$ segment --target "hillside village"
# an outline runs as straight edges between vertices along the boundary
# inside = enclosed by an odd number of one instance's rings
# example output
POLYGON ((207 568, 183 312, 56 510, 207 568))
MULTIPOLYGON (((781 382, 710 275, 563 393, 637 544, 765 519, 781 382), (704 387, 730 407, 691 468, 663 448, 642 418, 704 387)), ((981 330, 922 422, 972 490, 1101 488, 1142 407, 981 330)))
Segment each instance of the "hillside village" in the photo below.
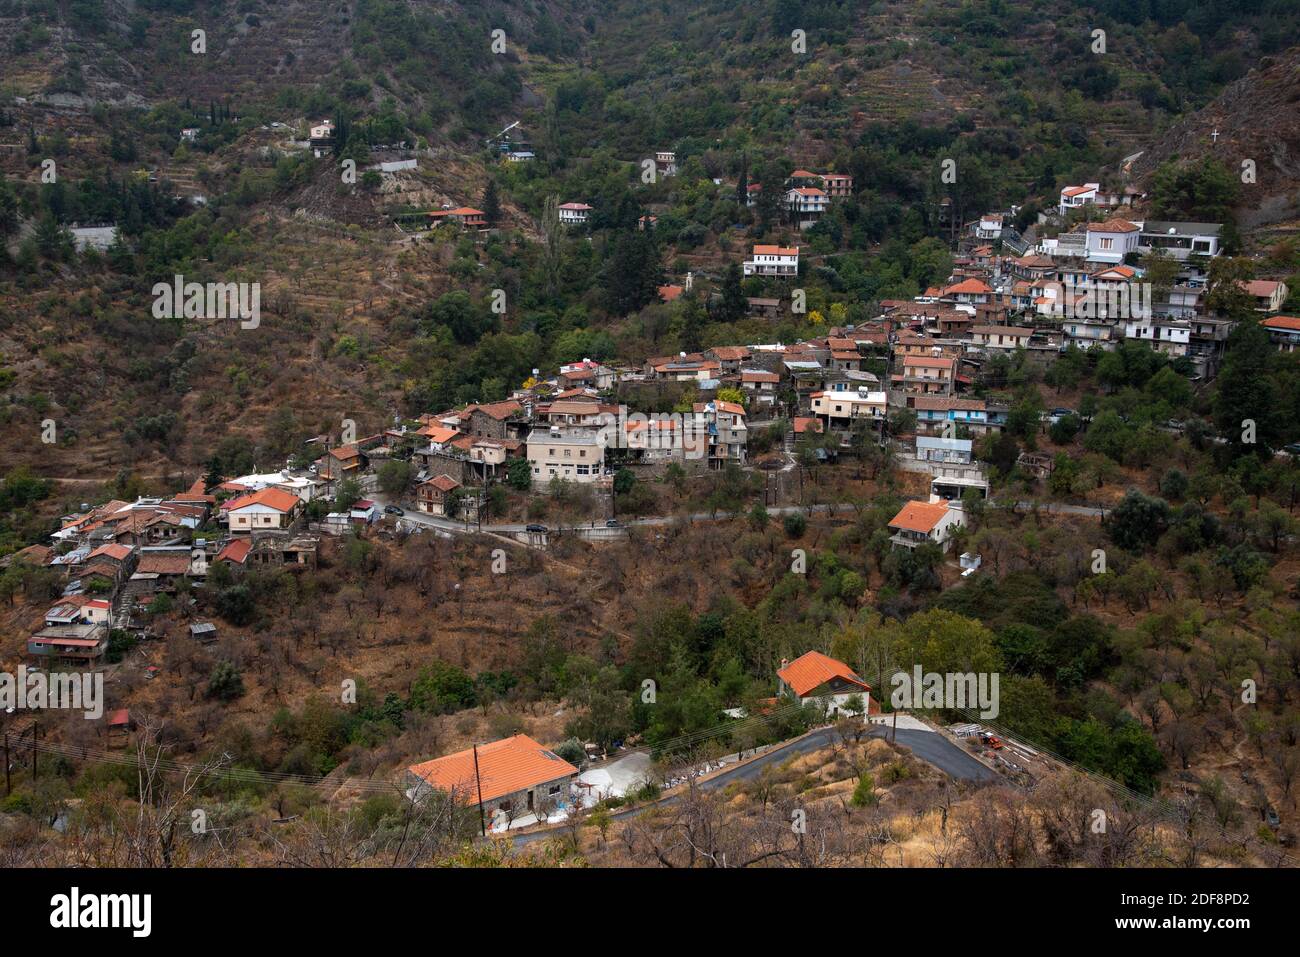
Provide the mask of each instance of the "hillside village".
MULTIPOLYGON (((104 690, 93 720, 52 710, 4 713, 6 791, 0 802, 0 861, 25 866, 1256 866, 1293 863, 1300 775, 1300 248, 1286 162, 1261 163, 1267 197, 1238 182, 1239 144, 1252 135, 1222 116, 1216 96, 1247 68, 1216 59, 1213 74, 1169 71, 1168 89, 1136 88, 1135 34, 1111 27, 1126 60, 1099 67, 1061 40, 1073 67, 1067 82, 1031 96, 968 75, 979 59, 1057 56, 1048 21, 1017 7, 1026 27, 1024 52, 974 7, 963 14, 886 5, 897 50, 841 27, 821 62, 736 67, 741 80, 719 81, 710 32, 729 15, 717 8, 663 28, 674 39, 628 52, 654 12, 507 11, 537 31, 500 57, 467 50, 487 14, 363 2, 322 19, 316 44, 301 10, 237 12, 222 62, 276 50, 263 90, 254 70, 229 77, 204 60, 183 93, 149 91, 151 106, 86 108, 79 97, 129 84, 129 35, 142 50, 158 42, 158 23, 104 36, 83 25, 46 35, 58 78, 40 65, 41 32, 26 28, 11 51, 22 60, 21 92, 0 91, 0 383, 8 426, 0 472, 0 668, 52 686, 83 674, 104 690), (971 677, 972 697, 898 700, 898 675, 971 677), (964 51, 940 78, 895 58, 953 32, 964 51), (1143 123, 1196 115, 1213 131, 1181 132, 1182 153, 1143 123), (91 65, 64 46, 79 28, 114 55, 91 65), (218 836, 176 833, 183 813, 211 810, 218 836), (1114 831, 1083 835, 1085 816, 1103 808, 1114 831), (976 676, 1002 680, 992 702, 975 699, 976 676), (57 156, 65 180, 42 180, 42 158, 57 156), (681 63, 682 82, 641 59, 681 63), (816 839, 788 829, 804 813, 816 839)), ((1277 62, 1295 60, 1263 30, 1251 75, 1293 85, 1277 62)), ((785 53, 785 3, 753 51, 785 53)), ((1171 24, 1160 55, 1175 61, 1186 38, 1171 24)), ((185 59, 161 57, 160 71, 185 78, 185 59)))

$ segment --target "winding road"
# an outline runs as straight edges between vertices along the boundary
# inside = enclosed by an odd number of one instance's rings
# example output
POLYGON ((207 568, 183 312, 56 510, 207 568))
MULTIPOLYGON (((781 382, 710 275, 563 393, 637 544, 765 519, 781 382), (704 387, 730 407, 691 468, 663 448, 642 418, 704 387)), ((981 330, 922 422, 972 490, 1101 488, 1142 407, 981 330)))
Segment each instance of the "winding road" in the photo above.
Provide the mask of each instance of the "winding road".
MULTIPOLYGON (((940 733, 910 729, 897 729, 897 743, 906 747, 918 758, 941 770, 955 780, 987 783, 999 780, 999 775, 940 733)), ((731 767, 700 783, 699 788, 706 790, 716 790, 738 781, 750 781, 756 778, 766 766, 830 746, 833 742, 835 733, 832 728, 825 728, 774 748, 748 762, 731 767)), ((614 821, 631 818, 651 808, 672 804, 680 795, 669 795, 661 800, 613 814, 614 821)), ((514 835, 511 842, 517 847, 554 836, 558 831, 552 828, 514 835)), ((867 734, 872 737, 889 739, 892 732, 887 726, 874 725, 867 734)))

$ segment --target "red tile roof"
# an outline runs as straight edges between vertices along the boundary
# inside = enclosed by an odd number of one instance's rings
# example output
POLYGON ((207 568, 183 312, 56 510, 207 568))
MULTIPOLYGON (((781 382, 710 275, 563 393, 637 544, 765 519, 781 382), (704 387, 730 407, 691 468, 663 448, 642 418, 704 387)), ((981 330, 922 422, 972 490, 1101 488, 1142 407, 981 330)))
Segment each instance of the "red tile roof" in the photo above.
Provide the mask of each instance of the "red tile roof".
POLYGON ((485 802, 576 774, 579 770, 524 734, 519 734, 481 746, 477 750, 478 775, 476 780, 474 750, 465 750, 410 767, 409 771, 438 790, 451 791, 471 804, 477 804, 479 789, 485 802))
POLYGON ((235 499, 225 504, 224 509, 228 512, 254 505, 260 505, 268 507, 280 512, 290 512, 300 504, 300 499, 295 495, 283 489, 269 486, 256 492, 235 499))
POLYGON ((915 501, 908 502, 889 523, 890 528, 898 528, 925 534, 929 534, 942 518, 948 513, 948 503, 945 499, 934 503, 915 501))
POLYGON ((505 420, 524 411, 522 404, 515 400, 503 400, 492 403, 467 406, 462 415, 467 415, 476 410, 480 411, 497 420, 505 420))
POLYGON ((223 547, 215 557, 215 561, 228 561, 238 564, 243 564, 252 548, 252 540, 245 538, 233 540, 223 547))
POLYGON ((744 346, 716 346, 709 350, 717 360, 742 360, 746 358, 750 355, 750 350, 744 346))
POLYGON ((106 544, 91 552, 86 561, 103 556, 119 561, 123 561, 131 555, 132 549, 128 546, 120 544, 106 544))
POLYGON ((778 675, 796 694, 802 697, 834 678, 840 678, 865 690, 870 690, 870 686, 854 673, 850 667, 842 662, 815 651, 809 651, 778 671, 778 675))
POLYGON ((136 570, 136 574, 151 574, 178 575, 188 573, 190 566, 190 558, 188 554, 163 553, 154 553, 144 552, 141 557, 136 570))
POLYGON ((425 484, 430 485, 445 493, 449 492, 462 485, 459 481, 448 475, 442 474, 428 480, 425 484))
POLYGON ((981 281, 976 279, 967 279, 943 290, 944 295, 956 293, 969 294, 987 294, 993 291, 988 285, 981 281))
POLYGON ((1092 232, 1110 232, 1125 233, 1138 231, 1138 227, 1131 222, 1120 218, 1114 218, 1101 223, 1089 223, 1087 226, 1087 231, 1092 232))

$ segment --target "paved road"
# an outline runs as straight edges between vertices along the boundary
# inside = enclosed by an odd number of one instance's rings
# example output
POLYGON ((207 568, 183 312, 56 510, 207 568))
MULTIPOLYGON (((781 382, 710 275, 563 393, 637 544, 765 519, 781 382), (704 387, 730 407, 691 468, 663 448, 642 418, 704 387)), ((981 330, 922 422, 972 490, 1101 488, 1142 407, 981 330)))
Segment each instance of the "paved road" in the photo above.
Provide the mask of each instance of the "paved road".
MULTIPOLYGON (((940 733, 910 729, 897 729, 897 743, 910 749, 917 758, 923 760, 957 780, 984 783, 999 780, 999 775, 940 733)), ((700 784, 702 790, 715 790, 737 781, 751 781, 757 777, 765 766, 786 761, 793 757, 831 746, 834 730, 826 728, 770 750, 754 760, 727 769, 700 784)), ((555 836, 556 830, 544 830, 513 836, 513 843, 516 847, 555 836)), ((677 800, 676 794, 657 802, 614 814, 614 821, 630 818, 652 807, 667 805, 677 800)), ((891 732, 890 727, 878 725, 870 729, 868 736, 889 739, 891 732)))
MULTIPOLYGON (((422 513, 404 502, 404 522, 451 534, 469 534, 477 531, 505 535, 511 535, 526 532, 526 525, 521 523, 484 524, 479 530, 475 525, 422 513)), ((680 516, 656 516, 634 519, 620 520, 623 527, 656 527, 670 525, 682 520, 697 522, 743 518, 748 513, 708 512, 698 512, 680 516)), ((1048 502, 1018 501, 1014 503, 989 502, 991 506, 999 508, 1013 507, 1022 510, 1031 510, 1036 507, 1042 512, 1095 517, 1103 517, 1108 513, 1105 508, 1048 502)), ((773 506, 766 509, 770 516, 781 516, 794 513, 815 514, 830 514, 852 512, 859 506, 849 503, 840 504, 773 506)), ((391 503, 383 495, 371 495, 371 499, 383 506, 391 503)), ((588 525, 568 526, 563 530, 581 533, 588 525)), ((603 522, 594 527, 603 530, 603 522)))
MULTIPOLYGON (((472 524, 419 512, 412 504, 402 502, 404 514, 401 518, 403 522, 453 534, 470 534, 478 531, 508 535, 526 532, 526 523, 485 524, 480 528, 472 524)), ((624 527, 642 527, 665 526, 684 520, 693 522, 744 518, 749 513, 709 512, 698 512, 680 516, 657 516, 619 521, 624 527)), ((774 506, 766 508, 769 516, 781 516, 794 513, 815 514, 827 514, 852 511, 857 507, 852 504, 774 506)), ((381 506, 392 504, 390 499, 381 494, 371 494, 370 499, 381 506)), ((554 529, 579 532, 592 527, 587 524, 554 529)), ((603 530, 603 520, 598 520, 595 527, 603 530)))
MULTIPOLYGON (((1072 505, 1062 503, 1018 501, 1013 506, 1018 509, 1032 510, 1036 506, 1041 511, 1052 513, 1079 515, 1095 517, 1104 517, 1107 513, 1106 509, 1099 507, 1072 505)), ((993 503, 998 507, 1008 507, 1004 504, 993 503)))

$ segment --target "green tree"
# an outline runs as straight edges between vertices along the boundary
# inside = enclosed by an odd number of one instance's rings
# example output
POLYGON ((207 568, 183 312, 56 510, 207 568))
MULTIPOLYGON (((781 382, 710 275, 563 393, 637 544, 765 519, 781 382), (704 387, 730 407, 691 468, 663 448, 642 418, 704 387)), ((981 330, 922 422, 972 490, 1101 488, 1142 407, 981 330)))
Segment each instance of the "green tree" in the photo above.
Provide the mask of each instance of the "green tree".
POLYGON ((351 478, 345 478, 339 482, 335 493, 334 506, 336 512, 348 512, 354 504, 362 498, 362 490, 358 481, 351 478))
POLYGON ((1276 412, 1277 388, 1269 370, 1273 351, 1267 331, 1255 322, 1242 322, 1229 335, 1224 362, 1216 383, 1217 388, 1214 399, 1214 419, 1234 458, 1257 451, 1264 452, 1276 445, 1278 434, 1276 412))
POLYGON ((484 214, 484 218, 489 227, 495 228, 499 222, 501 214, 501 204, 497 185, 495 179, 489 178, 485 187, 481 202, 484 214))
POLYGON ((531 487, 531 468, 527 459, 523 458, 514 458, 507 463, 507 483, 513 488, 519 491, 528 491, 531 487))
POLYGON ((241 673, 231 661, 223 660, 216 663, 210 675, 206 690, 207 696, 223 701, 232 701, 242 696, 245 691, 241 673))
POLYGON ((1112 540, 1123 549, 1139 552, 1153 545, 1168 526, 1170 515, 1169 504, 1162 499, 1148 496, 1136 489, 1130 488, 1121 502, 1112 511, 1105 521, 1112 540))
POLYGON ((415 469, 410 463, 397 459, 390 459, 380 466, 377 473, 378 485, 381 491, 388 495, 400 497, 405 494, 415 474, 415 469))

